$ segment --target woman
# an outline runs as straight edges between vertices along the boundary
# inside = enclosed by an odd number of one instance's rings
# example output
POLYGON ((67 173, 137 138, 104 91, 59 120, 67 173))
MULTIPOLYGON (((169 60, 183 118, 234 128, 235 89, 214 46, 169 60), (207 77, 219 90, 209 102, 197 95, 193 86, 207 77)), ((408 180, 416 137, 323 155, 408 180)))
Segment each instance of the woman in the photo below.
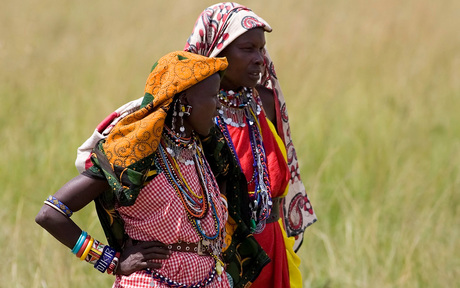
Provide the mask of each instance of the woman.
POLYGON ((219 71, 226 69, 227 61, 223 58, 210 58, 186 52, 178 51, 164 56, 155 64, 147 80, 142 106, 116 123, 106 138, 98 143, 91 156, 91 164, 86 171, 68 182, 52 196, 48 198, 36 218, 36 222, 48 231, 82 260, 89 262, 99 271, 117 275, 113 287, 229 287, 229 283, 221 259, 223 232, 227 217, 226 198, 219 191, 216 181, 204 156, 198 134, 207 135, 214 124, 213 120, 220 105, 216 98, 220 81, 219 71), (110 244, 104 245, 79 228, 70 218, 72 211, 77 211, 96 199, 97 210, 110 244), (125 266, 119 265, 121 249, 127 249, 129 257, 136 257, 136 247, 142 247, 148 259, 154 258, 159 260, 153 262, 137 259, 121 259, 125 266), (164 245, 171 252, 161 252, 164 245), (137 267, 130 267, 130 263, 136 263, 137 267))
POLYGON ((226 56, 229 66, 221 83, 221 90, 219 96, 222 106, 222 114, 216 119, 219 126, 229 142, 233 147, 247 180, 254 237, 271 259, 270 263, 266 265, 251 287, 301 287, 302 283, 299 268, 300 260, 295 254, 293 248, 298 248, 301 242, 304 229, 317 220, 300 179, 295 151, 290 137, 289 124, 284 99, 276 77, 273 65, 266 50, 264 33, 272 30, 268 23, 247 8, 236 3, 227 2, 214 5, 204 10, 199 17, 185 47, 186 51, 208 56, 226 56), (296 244, 292 238, 286 237, 286 233, 298 239, 296 244), (284 205, 284 209, 279 208, 284 205))

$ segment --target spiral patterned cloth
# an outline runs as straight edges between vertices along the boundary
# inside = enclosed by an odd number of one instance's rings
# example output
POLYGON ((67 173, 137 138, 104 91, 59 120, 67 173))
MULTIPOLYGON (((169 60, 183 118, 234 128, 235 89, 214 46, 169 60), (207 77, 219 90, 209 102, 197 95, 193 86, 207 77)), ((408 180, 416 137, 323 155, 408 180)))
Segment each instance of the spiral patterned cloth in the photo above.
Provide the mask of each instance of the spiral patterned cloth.
POLYGON ((149 101, 146 106, 122 119, 112 130, 108 136, 103 146, 104 151, 108 159, 111 164, 123 167, 127 167, 149 156, 157 149, 163 128, 166 115, 173 98, 176 94, 189 88, 195 84, 220 71, 226 69, 227 65, 227 61, 222 58, 210 58, 182 51, 176 51, 168 54, 160 59, 154 66, 148 77, 145 87, 145 91, 144 102, 149 101))
POLYGON ((133 205, 140 191, 154 176, 154 171, 151 171, 155 152, 159 144, 166 116, 175 95, 187 89, 217 72, 225 70, 228 65, 226 58, 210 58, 182 51, 175 51, 164 56, 154 64, 145 86, 145 93, 141 107, 116 123, 106 138, 99 141, 91 155, 91 160, 95 165, 91 167, 93 173, 104 175, 108 182, 118 202, 124 206, 133 205))

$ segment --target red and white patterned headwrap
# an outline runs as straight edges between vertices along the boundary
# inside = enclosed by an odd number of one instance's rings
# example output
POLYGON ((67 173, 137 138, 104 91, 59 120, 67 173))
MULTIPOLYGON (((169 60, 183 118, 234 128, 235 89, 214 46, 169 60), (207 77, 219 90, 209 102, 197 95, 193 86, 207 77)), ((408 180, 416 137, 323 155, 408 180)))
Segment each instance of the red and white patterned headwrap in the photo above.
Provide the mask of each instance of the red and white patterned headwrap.
MULTIPOLYGON (((300 177, 299 166, 295 149, 292 141, 285 100, 277 78, 274 65, 265 46, 264 72, 259 83, 272 90, 276 100, 275 105, 277 124, 277 130, 284 142, 287 152, 287 163, 291 174, 288 193, 284 199, 283 206, 285 228, 288 236, 295 236, 296 242, 294 249, 298 249, 303 239, 303 233, 306 228, 317 221, 316 217, 300 177)), ((213 5, 207 8, 201 13, 196 22, 193 31, 186 44, 184 50, 210 57, 215 57, 227 46, 238 37, 251 29, 261 27, 267 32, 273 31, 268 23, 248 8, 237 3, 231 2, 225 2, 213 5)))
POLYGON ((272 30, 268 23, 246 7, 233 2, 224 2, 206 8, 200 15, 197 20, 193 31, 187 42, 184 50, 205 56, 211 57, 218 54, 228 45, 241 35, 251 29, 259 27, 270 33, 272 30))

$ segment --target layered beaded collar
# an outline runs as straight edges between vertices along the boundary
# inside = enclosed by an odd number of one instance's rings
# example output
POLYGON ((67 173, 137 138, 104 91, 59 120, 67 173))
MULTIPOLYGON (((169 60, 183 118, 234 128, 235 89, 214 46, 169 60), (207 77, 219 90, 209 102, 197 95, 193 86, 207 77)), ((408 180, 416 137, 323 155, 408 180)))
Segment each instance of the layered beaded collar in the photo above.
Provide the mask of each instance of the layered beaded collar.
POLYGON ((255 112, 257 116, 260 114, 261 108, 255 100, 253 96, 253 93, 251 88, 244 87, 239 91, 235 93, 233 90, 228 90, 228 91, 221 89, 218 95, 219 100, 221 104, 221 108, 219 112, 225 123, 234 127, 246 127, 246 119, 253 121, 252 116, 251 110, 255 112))
POLYGON ((169 154, 180 162, 186 165, 193 165, 194 163, 193 159, 197 149, 196 138, 194 132, 191 137, 181 137, 176 133, 166 126, 164 126, 163 135, 162 139, 164 140, 166 150, 169 154))
MULTIPOLYGON (((264 229, 266 220, 270 214, 272 205, 271 192, 271 188, 266 160, 267 159, 262 139, 262 134, 258 117, 262 109, 258 101, 253 96, 252 88, 244 88, 238 92, 220 90, 219 97, 222 107, 220 114, 216 121, 227 140, 228 143, 232 143, 230 135, 227 126, 240 127, 247 127, 249 134, 249 139, 253 156, 253 174, 248 184, 254 183, 255 188, 253 192, 249 192, 250 199, 251 219, 253 233, 260 233, 264 229)), ((233 146, 234 155, 237 155, 233 146)))

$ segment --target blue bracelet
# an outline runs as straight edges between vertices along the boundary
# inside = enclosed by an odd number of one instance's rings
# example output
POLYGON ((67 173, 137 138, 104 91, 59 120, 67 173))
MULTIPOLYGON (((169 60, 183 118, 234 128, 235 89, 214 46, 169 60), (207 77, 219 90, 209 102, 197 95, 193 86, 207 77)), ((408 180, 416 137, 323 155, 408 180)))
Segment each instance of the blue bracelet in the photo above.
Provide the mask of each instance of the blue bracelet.
POLYGON ((71 217, 73 213, 64 203, 60 201, 55 197, 51 195, 45 200, 52 204, 57 208, 62 211, 66 215, 69 217, 71 217))
POLYGON ((110 246, 106 245, 103 250, 102 254, 98 261, 95 263, 94 268, 103 273, 105 272, 111 263, 116 254, 116 251, 112 248, 110 246))
POLYGON ((73 254, 77 254, 77 253, 80 249, 84 242, 87 236, 87 232, 83 231, 82 232, 80 236, 75 245, 71 251, 73 254))

